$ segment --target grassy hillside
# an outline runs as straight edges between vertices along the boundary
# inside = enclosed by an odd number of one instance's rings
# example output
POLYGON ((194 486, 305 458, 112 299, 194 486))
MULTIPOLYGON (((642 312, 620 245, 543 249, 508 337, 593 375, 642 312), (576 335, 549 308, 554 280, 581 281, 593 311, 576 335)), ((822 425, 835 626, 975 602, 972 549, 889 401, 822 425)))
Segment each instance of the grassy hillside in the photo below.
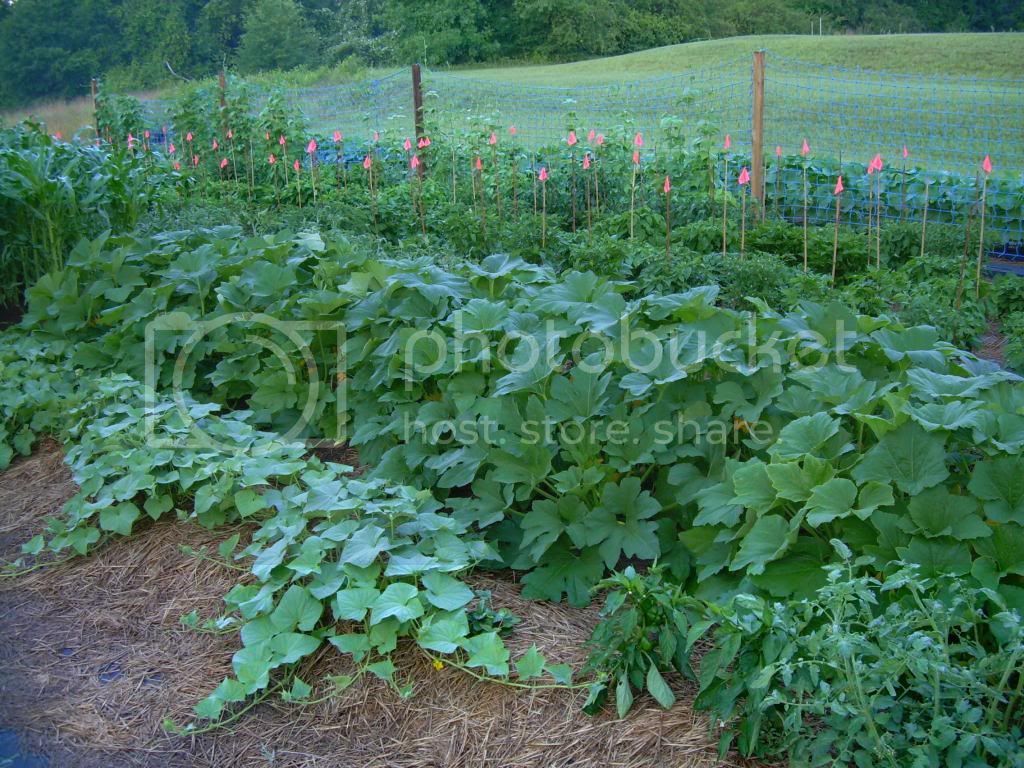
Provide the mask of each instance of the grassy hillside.
POLYGON ((475 76, 540 85, 594 84, 663 75, 742 59, 758 49, 822 64, 885 70, 916 74, 962 75, 991 78, 1024 78, 1024 33, 964 34, 875 35, 871 36, 750 36, 690 43, 653 49, 620 56, 556 65, 467 69, 475 76))

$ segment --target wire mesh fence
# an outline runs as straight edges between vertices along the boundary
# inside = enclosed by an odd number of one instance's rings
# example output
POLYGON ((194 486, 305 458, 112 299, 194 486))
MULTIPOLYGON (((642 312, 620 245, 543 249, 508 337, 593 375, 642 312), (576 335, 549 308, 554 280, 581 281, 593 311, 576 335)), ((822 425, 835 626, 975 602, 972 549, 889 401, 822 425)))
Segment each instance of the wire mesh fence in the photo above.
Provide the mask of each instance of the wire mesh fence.
POLYGON ((532 148, 555 144, 565 139, 568 130, 594 129, 608 133, 616 127, 628 126, 631 131, 642 131, 650 148, 655 149, 664 136, 663 121, 668 116, 691 126, 703 121, 722 133, 731 132, 738 136, 750 126, 749 63, 736 62, 710 69, 689 70, 672 75, 616 84, 567 87, 527 85, 432 71, 425 74, 425 103, 430 111, 429 118, 442 133, 454 134, 491 123, 500 129, 515 125, 520 141, 532 148))
MULTIPOLYGON (((874 210, 875 220, 960 221, 980 198, 980 162, 989 153, 997 170, 987 191, 987 225, 1007 239, 1024 240, 1024 79, 983 79, 934 75, 923 76, 823 65, 767 53, 763 126, 765 209, 793 221, 826 222, 836 215, 832 187, 841 172, 846 189, 841 204, 844 223, 866 225, 874 210), (868 175, 866 165, 877 153, 883 157, 884 172, 868 175), (812 149, 806 159, 798 154, 805 138, 812 149)), ((742 164, 751 164, 754 90, 751 61, 744 59, 665 76, 605 85, 540 86, 437 71, 424 71, 422 90, 427 132, 450 139, 515 126, 522 147, 534 153, 554 152, 569 130, 640 131, 645 135, 645 152, 655 154, 670 130, 732 136, 730 178, 726 178, 724 156, 719 165, 719 185, 737 192, 735 176, 742 164)), ((413 84, 407 68, 383 76, 348 84, 287 90, 283 98, 304 114, 313 135, 326 136, 338 129, 357 144, 368 140, 376 130, 391 141, 414 134, 413 84)), ((165 101, 146 101, 144 107, 153 126, 168 125, 172 105, 165 101)), ((270 92, 260 88, 250 96, 254 110, 263 107, 270 92)))

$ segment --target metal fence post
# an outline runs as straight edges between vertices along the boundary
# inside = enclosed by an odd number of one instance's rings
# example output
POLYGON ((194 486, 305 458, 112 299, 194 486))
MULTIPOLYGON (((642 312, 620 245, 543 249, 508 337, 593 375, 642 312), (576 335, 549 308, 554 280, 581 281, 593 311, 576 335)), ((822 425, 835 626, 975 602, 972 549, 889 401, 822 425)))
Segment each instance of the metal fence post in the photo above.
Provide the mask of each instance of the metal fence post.
POLYGON ((752 181, 751 185, 752 195, 760 202, 763 211, 764 203, 764 171, 763 134, 765 66, 765 51, 754 51, 753 58, 753 100, 751 133, 752 143, 752 154, 751 159, 752 181))

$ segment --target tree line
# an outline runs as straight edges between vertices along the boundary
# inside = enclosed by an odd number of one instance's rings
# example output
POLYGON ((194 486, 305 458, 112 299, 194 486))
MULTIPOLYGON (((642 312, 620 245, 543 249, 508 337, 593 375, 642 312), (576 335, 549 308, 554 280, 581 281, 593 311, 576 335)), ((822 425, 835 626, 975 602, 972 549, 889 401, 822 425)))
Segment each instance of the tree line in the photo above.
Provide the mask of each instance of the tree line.
POLYGON ((0 0, 0 106, 13 106, 41 98, 85 94, 91 77, 101 76, 120 89, 139 89, 161 84, 173 73, 190 79, 209 75, 226 65, 245 72, 347 64, 354 67, 422 62, 433 66, 489 61, 552 61, 619 54, 657 46, 733 35, 803 33, 819 18, 829 31, 882 32, 1024 30, 1024 4, 1016 0, 615 0, 0 0))

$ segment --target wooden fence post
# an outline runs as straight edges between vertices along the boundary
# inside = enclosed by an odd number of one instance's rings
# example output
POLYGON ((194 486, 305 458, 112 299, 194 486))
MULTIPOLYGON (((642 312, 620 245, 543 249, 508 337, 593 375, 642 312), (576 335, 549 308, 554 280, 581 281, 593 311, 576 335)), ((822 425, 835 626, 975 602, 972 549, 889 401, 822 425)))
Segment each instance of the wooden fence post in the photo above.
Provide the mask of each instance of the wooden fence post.
POLYGON ((100 132, 97 102, 98 92, 98 82, 97 78, 92 78, 90 84, 94 116, 94 125, 96 133, 96 142, 99 143, 100 139, 100 132))
POLYGON ((752 181, 751 186, 752 194, 764 209, 764 155, 763 151, 764 127, 763 123, 764 111, 765 57, 765 51, 754 51, 753 58, 753 98, 752 121, 752 154, 751 161, 752 181))
POLYGON ((229 127, 228 122, 226 91, 227 86, 226 81, 226 74, 222 69, 219 73, 220 106, 222 119, 222 136, 226 136, 229 127))
MULTIPOLYGON (((423 102, 421 76, 421 69, 419 63, 414 63, 411 67, 414 114, 414 130, 417 142, 423 137, 425 132, 424 126, 423 102)), ((425 170, 422 157, 418 166, 418 174, 422 177, 425 170)))

